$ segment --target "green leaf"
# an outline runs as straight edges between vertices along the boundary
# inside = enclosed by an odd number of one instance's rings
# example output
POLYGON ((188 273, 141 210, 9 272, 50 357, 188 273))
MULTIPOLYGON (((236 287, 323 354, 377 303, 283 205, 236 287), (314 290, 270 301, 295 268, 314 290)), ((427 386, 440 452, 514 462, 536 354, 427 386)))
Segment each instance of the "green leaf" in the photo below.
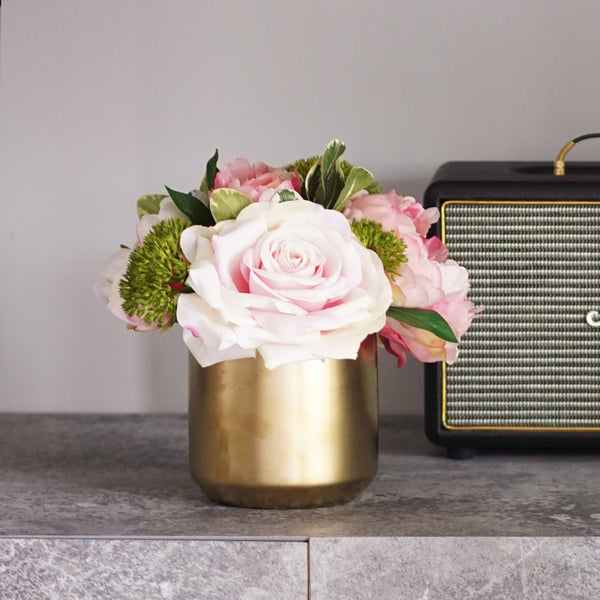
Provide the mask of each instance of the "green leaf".
MULTIPOLYGON (((369 194, 378 194, 382 192, 380 184, 376 181, 372 181, 372 183, 368 185, 365 189, 369 194)), ((347 180, 349 174, 351 170, 354 166, 346 161, 342 161, 341 165, 345 180, 347 180)))
POLYGON ((302 196, 293 190, 284 189, 278 192, 273 196, 273 200, 280 202, 284 202, 298 200, 303 200, 302 196))
POLYGON ((206 175, 205 175, 202 180, 199 190, 200 191, 205 194, 208 195, 210 191, 208 188, 206 181, 206 175))
POLYGON ((328 145, 323 156, 321 172, 321 183, 324 201, 323 203, 326 208, 331 208, 335 203, 337 197, 344 186, 344 175, 342 170, 340 158, 346 148, 345 144, 339 139, 334 139, 328 145))
POLYGON ((333 208, 336 210, 341 211, 349 198, 358 192, 368 187, 373 181, 373 175, 364 168, 355 166, 350 171, 343 187, 333 208))
POLYGON ((206 175, 205 179, 208 192, 209 191, 213 190, 216 176, 217 172, 219 171, 217 167, 218 155, 218 149, 216 149, 214 154, 208 162, 206 168, 206 175))
POLYGON ((140 197, 137 201, 137 210, 138 218, 140 218, 146 214, 158 214, 160 207, 160 201, 168 196, 161 194, 148 194, 140 197))
POLYGON ((214 225, 215 221, 208 207, 199 199, 189 193, 185 193, 173 190, 165 186, 171 198, 179 210, 189 218, 192 224, 208 226, 214 225))
POLYGON ((459 342, 447 321, 441 315, 435 311, 426 309, 395 307, 390 307, 387 312, 387 316, 391 317, 402 323, 411 326, 428 331, 445 341, 453 343, 459 342))
POLYGON ((317 193, 319 189, 320 181, 322 159, 320 158, 313 164, 305 178, 304 185, 307 199, 314 202, 318 202, 317 193))
POLYGON ((213 191, 210 198, 210 211, 216 222, 232 219, 235 219, 241 210, 253 202, 246 195, 234 189, 226 188, 220 188, 213 191))
POLYGON ((323 155, 323 171, 325 176, 333 170, 337 161, 345 151, 346 147, 342 141, 338 139, 333 139, 328 145, 323 155))

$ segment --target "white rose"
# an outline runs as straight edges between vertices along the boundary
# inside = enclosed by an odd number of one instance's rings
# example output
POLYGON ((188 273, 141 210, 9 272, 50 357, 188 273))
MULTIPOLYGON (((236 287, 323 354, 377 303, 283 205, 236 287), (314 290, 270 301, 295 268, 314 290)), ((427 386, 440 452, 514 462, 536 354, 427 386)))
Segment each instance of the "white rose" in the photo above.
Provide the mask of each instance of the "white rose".
POLYGON ((187 283, 196 293, 180 294, 176 318, 184 330, 184 342, 202 367, 226 360, 255 356, 258 349, 268 368, 303 360, 319 358, 354 359, 361 342, 368 335, 378 331, 385 325, 385 314, 392 300, 390 284, 377 255, 363 246, 353 234, 348 221, 341 213, 304 200, 282 202, 254 203, 243 209, 235 220, 222 221, 211 227, 193 226, 186 229, 181 236, 181 245, 184 255, 191 264, 187 283))

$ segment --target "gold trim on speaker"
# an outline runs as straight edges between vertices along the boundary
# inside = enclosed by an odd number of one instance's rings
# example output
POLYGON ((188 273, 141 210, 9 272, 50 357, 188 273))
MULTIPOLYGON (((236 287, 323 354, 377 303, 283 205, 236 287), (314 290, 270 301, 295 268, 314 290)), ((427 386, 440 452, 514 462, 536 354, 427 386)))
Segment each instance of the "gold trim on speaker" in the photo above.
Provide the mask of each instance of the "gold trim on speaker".
POLYGON ((544 427, 522 426, 455 426, 447 424, 446 405, 446 363, 442 363, 442 424, 445 429, 456 431, 517 431, 521 432, 532 431, 551 431, 555 432, 584 431, 595 432, 600 431, 600 427, 544 427))
MULTIPOLYGON (((461 431, 500 431, 531 432, 536 431, 559 432, 595 432, 600 431, 600 427, 594 427, 558 426, 554 427, 544 426, 530 426, 500 425, 496 426, 486 425, 448 425, 447 420, 447 363, 442 363, 442 425, 446 430, 461 431)), ((475 199, 463 200, 448 200, 443 202, 440 212, 441 240, 446 245, 446 217, 445 210, 447 206, 459 204, 516 205, 594 205, 600 204, 600 198, 596 200, 500 200, 479 200, 475 199)))

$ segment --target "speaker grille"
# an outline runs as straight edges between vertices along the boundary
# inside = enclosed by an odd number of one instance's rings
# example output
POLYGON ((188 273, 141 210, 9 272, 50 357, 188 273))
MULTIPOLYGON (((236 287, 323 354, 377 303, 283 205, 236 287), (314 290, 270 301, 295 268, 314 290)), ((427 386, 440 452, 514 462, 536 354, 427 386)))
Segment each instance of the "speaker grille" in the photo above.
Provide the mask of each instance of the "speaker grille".
POLYGON ((581 202, 452 201, 442 205, 442 235, 452 257, 469 271, 471 284, 470 300, 486 308, 461 340, 459 360, 444 370, 444 425, 457 428, 600 428, 600 328, 588 325, 585 318, 589 311, 600 310, 600 204, 581 202))

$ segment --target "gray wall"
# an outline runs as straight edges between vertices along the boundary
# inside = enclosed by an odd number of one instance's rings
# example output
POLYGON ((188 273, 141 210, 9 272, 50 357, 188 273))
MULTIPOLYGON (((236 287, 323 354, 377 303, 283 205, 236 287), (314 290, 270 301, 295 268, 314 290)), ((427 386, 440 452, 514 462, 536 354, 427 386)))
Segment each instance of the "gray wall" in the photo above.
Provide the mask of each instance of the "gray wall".
MULTIPOLYGON (((411 1, 325 2, 150 0, 106 0, 102 2, 11 0, 3 2, 0 41, 1 112, 0 129, 0 411, 185 411, 186 351, 175 328, 166 334, 132 334, 110 316, 91 292, 103 259, 121 243, 131 243, 136 219, 134 201, 139 195, 162 190, 163 183, 182 189, 197 186, 207 159, 217 146, 224 161, 240 155, 274 164, 321 151, 330 138, 341 137, 348 145, 347 158, 372 170, 385 187, 420 198, 436 167, 447 159, 551 159, 570 137, 599 129, 600 81, 598 74, 600 4, 595 0, 411 1)), ((422 412, 422 366, 413 361, 397 372, 393 358, 381 353, 382 405, 383 412, 422 412)), ((573 159, 600 159, 600 146, 592 142, 571 152, 573 159)))

